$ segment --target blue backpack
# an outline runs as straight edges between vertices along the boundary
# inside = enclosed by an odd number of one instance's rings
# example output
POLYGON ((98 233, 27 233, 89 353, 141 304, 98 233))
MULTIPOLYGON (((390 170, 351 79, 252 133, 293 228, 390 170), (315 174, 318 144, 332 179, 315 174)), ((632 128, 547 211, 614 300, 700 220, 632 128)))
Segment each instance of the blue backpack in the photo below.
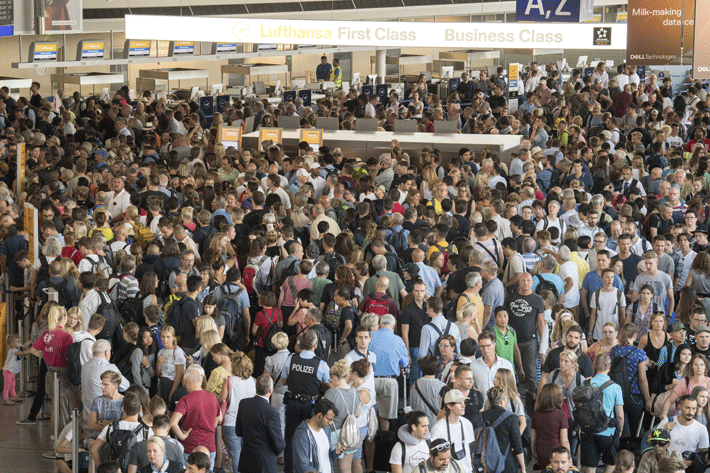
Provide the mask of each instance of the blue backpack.
POLYGON ((477 429, 473 450, 473 469, 474 473, 502 473, 505 466, 506 454, 502 453, 499 447, 495 431, 495 428, 507 418, 514 415, 512 412, 506 410, 491 424, 477 429))
POLYGON ((404 252, 409 247, 408 240, 404 233, 406 229, 402 228, 398 231, 393 230, 391 234, 388 236, 387 241, 389 243, 393 246, 397 253, 404 252))

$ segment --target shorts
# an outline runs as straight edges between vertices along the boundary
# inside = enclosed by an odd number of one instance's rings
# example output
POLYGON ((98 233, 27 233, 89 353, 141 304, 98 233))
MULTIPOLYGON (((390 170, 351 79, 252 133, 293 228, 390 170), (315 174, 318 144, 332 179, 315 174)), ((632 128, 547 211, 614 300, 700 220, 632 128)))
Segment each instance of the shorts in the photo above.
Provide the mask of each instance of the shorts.
POLYGON ((584 467, 596 468, 599 462, 600 456, 604 465, 614 465, 619 445, 619 437, 616 435, 608 436, 604 436, 593 434, 588 434, 583 432, 581 435, 581 465, 584 467))
POLYGON ((361 459, 363 455, 363 446, 368 434, 367 426, 364 426, 359 428, 360 433, 362 441, 359 448, 354 454, 353 459, 356 460, 361 459))
POLYGON ((376 376, 375 381, 376 403, 378 407, 379 417, 386 419, 397 419, 399 397, 398 388, 398 382, 396 378, 377 378, 376 376))

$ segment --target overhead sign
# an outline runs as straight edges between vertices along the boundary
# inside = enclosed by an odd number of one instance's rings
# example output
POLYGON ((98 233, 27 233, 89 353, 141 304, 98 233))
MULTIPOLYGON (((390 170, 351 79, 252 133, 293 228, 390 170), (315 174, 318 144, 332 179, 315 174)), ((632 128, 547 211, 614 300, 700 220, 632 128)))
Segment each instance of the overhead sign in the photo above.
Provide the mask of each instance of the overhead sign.
POLYGON ((238 150, 240 146, 242 134, 242 130, 240 126, 231 126, 219 125, 219 137, 218 142, 222 143, 225 149, 232 147, 238 150))
POLYGON ((175 41, 170 43, 170 51, 172 56, 183 55, 193 55, 195 48, 195 41, 175 41))
POLYGON ((126 53, 126 57, 149 57, 151 53, 151 41, 147 40, 127 40, 125 49, 126 53))
POLYGON ((313 148, 314 152, 318 152, 319 148, 323 145, 323 129, 300 129, 300 142, 306 142, 313 148))
POLYGON ((627 24, 630 31, 635 33, 627 37, 627 63, 635 65, 655 65, 680 64, 682 51, 686 53, 693 50, 694 12, 695 0, 662 0, 651 2, 644 0, 629 0, 627 24))
POLYGON ((282 144, 282 128, 261 127, 263 128, 259 128, 259 148, 263 151, 262 143, 267 140, 270 140, 274 143, 282 144))
POLYGON ((95 40, 82 40, 79 45, 78 50, 78 56, 77 60, 86 59, 104 58, 105 52, 105 41, 95 40))
MULTIPOLYGON (((710 37, 710 0, 696 0, 695 5, 694 30, 694 44, 702 44, 702 40, 710 37)), ((693 79, 710 79, 710 52, 705 48, 694 48, 692 61, 693 65, 693 71, 691 75, 693 79)))
POLYGON ((56 61, 58 56, 58 42, 32 42, 30 49, 30 56, 29 58, 30 62, 56 61))
POLYGON ((139 38, 212 42, 233 41, 261 44, 271 43, 282 44, 302 44, 352 46, 421 47, 511 48, 618 49, 626 48, 626 24, 605 24, 611 31, 611 44, 603 46, 595 45, 593 25, 579 24, 556 24, 553 29, 549 26, 524 23, 448 23, 440 22, 428 23, 425 29, 419 28, 417 24, 402 22, 288 20, 252 18, 236 19, 231 18, 179 17, 126 15, 126 37, 139 38))
POLYGON ((237 47, 236 43, 215 43, 215 53, 236 52, 237 48, 237 47))
POLYGON ((518 110, 518 105, 519 99, 518 95, 519 91, 519 83, 518 85, 520 69, 520 64, 514 63, 508 64, 508 72, 509 82, 508 86, 509 100, 509 112, 512 113, 518 110))
POLYGON ((521 21, 548 22, 583 22, 591 18, 593 14, 593 0, 517 0, 516 5, 516 20, 521 21))

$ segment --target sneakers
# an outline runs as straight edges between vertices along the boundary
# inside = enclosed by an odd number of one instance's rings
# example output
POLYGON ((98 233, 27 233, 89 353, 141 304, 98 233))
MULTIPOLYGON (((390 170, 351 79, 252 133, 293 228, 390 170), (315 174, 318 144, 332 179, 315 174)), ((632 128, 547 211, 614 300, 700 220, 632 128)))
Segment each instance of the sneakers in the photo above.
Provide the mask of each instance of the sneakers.
POLYGON ((16 424, 19 425, 36 425, 36 421, 31 420, 28 418, 27 418, 20 420, 16 421, 16 424))
POLYGON ((56 460, 57 459, 56 455, 54 451, 50 451, 42 454, 42 457, 46 459, 52 460, 56 460))
POLYGON ((36 419, 37 420, 42 421, 46 420, 50 420, 50 415, 45 414, 43 415, 38 415, 36 419))

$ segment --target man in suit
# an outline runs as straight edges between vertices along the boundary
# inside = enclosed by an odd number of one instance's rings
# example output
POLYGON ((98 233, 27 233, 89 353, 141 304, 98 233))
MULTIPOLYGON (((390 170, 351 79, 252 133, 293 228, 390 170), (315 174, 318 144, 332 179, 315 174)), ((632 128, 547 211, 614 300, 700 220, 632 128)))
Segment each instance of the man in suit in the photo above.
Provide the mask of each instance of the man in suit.
POLYGON ((285 449, 285 441, 282 434, 280 416, 277 410, 271 406, 269 399, 273 391, 273 379, 268 375, 261 375, 256 382, 256 396, 241 400, 235 427, 236 435, 243 438, 242 451, 250 454, 240 456, 239 467, 240 473, 276 473, 276 457, 285 449))

